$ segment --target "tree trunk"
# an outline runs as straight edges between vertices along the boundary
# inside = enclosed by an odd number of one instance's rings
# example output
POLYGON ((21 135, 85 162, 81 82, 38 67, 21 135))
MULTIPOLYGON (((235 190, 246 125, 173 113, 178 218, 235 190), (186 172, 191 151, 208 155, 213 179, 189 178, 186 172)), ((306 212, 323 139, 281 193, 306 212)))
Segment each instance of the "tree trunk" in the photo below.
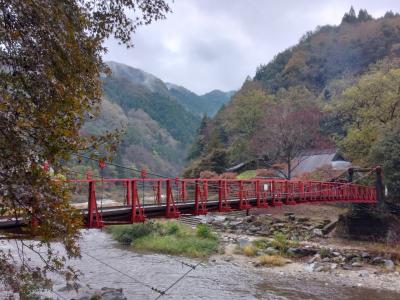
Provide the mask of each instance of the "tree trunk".
POLYGON ((291 177, 291 159, 289 155, 287 162, 287 179, 289 179, 290 181, 291 177))

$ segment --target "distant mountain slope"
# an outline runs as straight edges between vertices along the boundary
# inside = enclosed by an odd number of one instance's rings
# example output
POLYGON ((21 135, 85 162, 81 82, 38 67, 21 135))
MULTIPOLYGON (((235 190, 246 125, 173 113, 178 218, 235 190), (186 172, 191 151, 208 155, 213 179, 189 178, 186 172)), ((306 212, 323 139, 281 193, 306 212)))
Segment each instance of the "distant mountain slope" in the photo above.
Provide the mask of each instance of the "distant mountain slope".
POLYGON ((171 96, 165 84, 159 79, 143 71, 121 64, 113 62, 109 62, 108 64, 113 74, 103 80, 103 87, 104 93, 109 100, 119 105, 123 110, 128 112, 132 109, 141 109, 170 133, 175 139, 180 141, 185 145, 193 141, 193 135, 199 125, 200 118, 182 107, 175 98, 171 96))
POLYGON ((303 85, 315 93, 321 92, 328 84, 330 80, 346 75, 357 75, 365 71, 370 64, 385 57, 395 57, 400 55, 400 16, 387 14, 386 17, 376 19, 344 21, 338 26, 332 26, 328 25, 319 27, 313 32, 308 32, 303 36, 298 44, 280 53, 269 63, 258 68, 254 79, 261 82, 270 92, 275 93, 278 89, 298 85, 303 85))
POLYGON ((232 96, 234 95, 235 91, 231 91, 225 92, 218 90, 214 90, 212 91, 200 96, 201 98, 210 103, 210 107, 208 111, 208 115, 210 116, 214 116, 218 111, 221 107, 230 101, 232 96))
MULTIPOLYGON (((107 130, 124 127, 126 131, 118 148, 114 162, 140 169, 144 168, 148 170, 170 176, 177 176, 184 165, 188 147, 193 141, 201 120, 201 110, 207 105, 207 113, 215 113, 225 100, 222 91, 221 99, 213 100, 204 99, 184 88, 179 86, 179 93, 175 93, 175 88, 171 90, 172 84, 166 84, 161 80, 153 75, 126 65, 114 62, 108 62, 112 75, 103 77, 103 87, 104 97, 99 116, 94 120, 88 121, 83 128, 83 132, 99 134, 107 130)), ((106 171, 108 176, 132 176, 131 172, 108 167, 106 171)))
POLYGON ((181 86, 169 83, 166 83, 167 86, 171 95, 175 97, 180 104, 184 106, 188 110, 199 115, 203 115, 214 116, 221 107, 229 101, 234 92, 223 92, 219 90, 215 90, 200 96, 181 86))

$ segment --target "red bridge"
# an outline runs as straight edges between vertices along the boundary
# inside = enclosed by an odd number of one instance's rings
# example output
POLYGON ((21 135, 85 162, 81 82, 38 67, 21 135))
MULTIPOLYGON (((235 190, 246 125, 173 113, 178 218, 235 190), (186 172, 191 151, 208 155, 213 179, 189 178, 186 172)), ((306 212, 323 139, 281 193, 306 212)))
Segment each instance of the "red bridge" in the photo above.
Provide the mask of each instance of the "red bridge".
POLYGON ((284 180, 274 179, 259 179, 243 180, 223 179, 139 178, 111 179, 93 179, 89 175, 88 179, 66 180, 77 197, 87 197, 87 209, 83 209, 87 227, 96 228, 111 224, 127 224, 137 222, 142 222, 149 218, 163 217, 168 218, 177 218, 183 214, 199 215, 206 214, 211 211, 227 212, 233 210, 248 210, 252 208, 266 208, 272 206, 292 205, 337 202, 364 203, 376 203, 378 198, 376 188, 352 183, 284 180), (114 200, 111 206, 107 198, 114 200))

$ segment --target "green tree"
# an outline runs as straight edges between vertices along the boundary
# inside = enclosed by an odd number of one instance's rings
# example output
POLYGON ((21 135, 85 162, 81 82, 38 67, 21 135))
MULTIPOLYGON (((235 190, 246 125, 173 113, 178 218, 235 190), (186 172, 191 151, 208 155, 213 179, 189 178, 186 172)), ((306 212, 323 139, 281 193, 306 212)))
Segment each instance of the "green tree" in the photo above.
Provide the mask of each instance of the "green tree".
POLYGON ((394 67, 392 68, 382 63, 375 66, 354 85, 344 91, 341 97, 333 103, 334 110, 337 116, 341 121, 346 132, 344 138, 339 138, 338 142, 348 157, 358 164, 367 165, 373 162, 370 155, 371 150, 374 144, 387 132, 393 129, 400 117, 400 68, 394 67))
POLYGON ((372 20, 373 18, 367 11, 366 9, 360 9, 358 15, 357 19, 358 19, 359 22, 362 22, 372 20))
POLYGON ((41 0, 24 1, 20 0, 0 0, 0 7, 0 198, 0 215, 13 214, 17 219, 36 220, 39 226, 28 225, 28 229, 39 238, 39 243, 20 240, 18 244, 38 254, 44 263, 44 268, 34 268, 23 256, 27 251, 20 252, 20 256, 0 251, 0 284, 20 293, 25 300, 29 293, 37 290, 52 288, 46 274, 50 271, 62 273, 67 280, 73 280, 76 275, 73 270, 65 267, 64 257, 54 252, 50 243, 56 237, 65 248, 67 257, 79 257, 80 251, 77 242, 80 217, 69 204, 68 192, 63 184, 55 182, 41 167, 47 160, 56 172, 63 172, 63 162, 69 159, 72 154, 89 147, 96 147, 104 141, 91 137, 83 138, 78 133, 88 115, 95 112, 100 102, 101 89, 100 73, 108 71, 101 59, 106 50, 102 44, 108 37, 113 37, 129 47, 132 43, 131 35, 138 27, 163 18, 170 8, 163 0, 122 0, 118 1, 80 0, 59 1, 41 0), (129 18, 129 11, 133 12, 133 16, 129 18))
POLYGON ((342 19, 342 23, 353 23, 357 22, 357 16, 353 7, 352 5, 349 11, 350 12, 345 13, 342 19))
POLYGON ((229 150, 232 161, 248 160, 250 154, 248 150, 248 141, 257 129, 258 123, 265 113, 264 107, 265 107, 267 103, 272 103, 273 98, 267 94, 260 84, 254 82, 246 81, 240 91, 233 98, 229 106, 223 112, 225 116, 222 120, 223 127, 229 137, 228 142, 230 146, 229 150))
POLYGON ((388 195, 391 200, 394 201, 400 202, 400 134, 400 123, 398 123, 393 129, 385 133, 372 148, 371 152, 373 161, 381 165, 384 171, 384 182, 388 189, 388 195))
POLYGON ((400 69, 396 62, 382 61, 377 64, 372 66, 369 72, 364 75, 352 86, 346 89, 341 96, 333 102, 333 110, 336 117, 341 121, 344 132, 344 134, 337 137, 337 143, 342 149, 345 155, 349 158, 356 164, 366 167, 378 165, 382 165, 384 174, 384 180, 387 185, 390 194, 392 198, 400 197, 400 185, 398 169, 399 161, 398 155, 400 147, 399 141, 400 103, 400 69))

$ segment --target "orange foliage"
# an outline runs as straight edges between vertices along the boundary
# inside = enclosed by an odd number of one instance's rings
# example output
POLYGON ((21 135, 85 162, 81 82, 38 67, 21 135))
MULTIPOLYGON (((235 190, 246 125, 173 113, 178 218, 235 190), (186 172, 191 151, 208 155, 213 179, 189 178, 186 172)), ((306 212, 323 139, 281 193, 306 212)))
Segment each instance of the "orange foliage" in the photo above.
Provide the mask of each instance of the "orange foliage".
POLYGON ((200 178, 209 179, 218 179, 219 177, 219 176, 216 172, 207 170, 205 171, 200 172, 200 178))
POLYGON ((237 175, 236 173, 232 172, 228 172, 221 174, 220 178, 223 179, 236 179, 237 175))

